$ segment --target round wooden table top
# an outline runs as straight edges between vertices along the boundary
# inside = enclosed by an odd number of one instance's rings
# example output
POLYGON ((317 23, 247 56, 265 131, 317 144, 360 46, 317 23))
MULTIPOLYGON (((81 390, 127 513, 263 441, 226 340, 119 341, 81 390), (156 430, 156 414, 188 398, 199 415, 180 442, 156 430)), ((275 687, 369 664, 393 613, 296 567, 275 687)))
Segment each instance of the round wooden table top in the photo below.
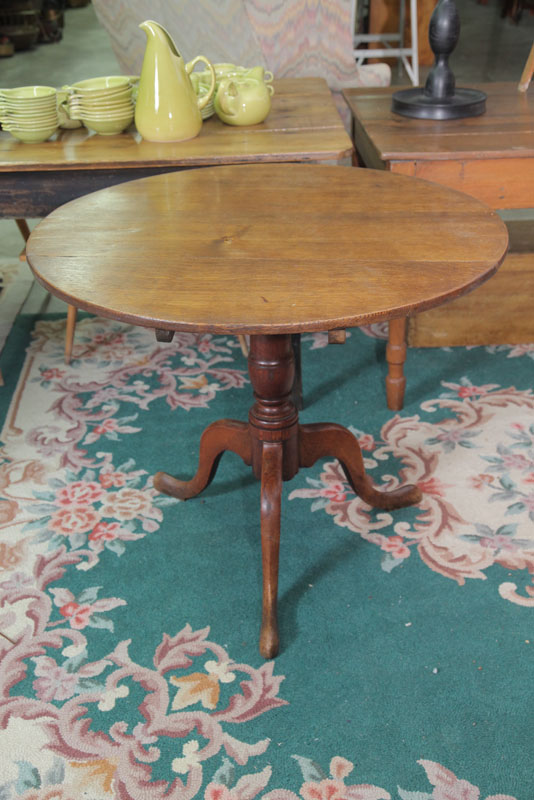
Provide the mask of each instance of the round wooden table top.
POLYGON ((266 164, 193 169, 128 182, 84 196, 55 210, 35 228, 27 245, 27 259, 37 279, 45 288, 71 305, 112 318, 159 329, 223 333, 277 334, 337 329, 398 317, 431 307, 462 294, 492 276, 504 257, 508 241, 507 230, 498 215, 471 197, 429 182, 380 171, 335 166, 266 164))

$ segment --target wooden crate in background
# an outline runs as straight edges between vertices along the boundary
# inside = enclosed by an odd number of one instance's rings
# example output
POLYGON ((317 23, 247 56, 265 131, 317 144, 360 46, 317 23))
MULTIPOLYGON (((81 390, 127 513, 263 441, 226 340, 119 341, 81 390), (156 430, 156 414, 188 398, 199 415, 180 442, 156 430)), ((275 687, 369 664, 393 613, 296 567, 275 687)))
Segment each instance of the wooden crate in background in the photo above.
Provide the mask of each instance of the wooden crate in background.
POLYGON ((510 249, 502 265, 495 276, 469 294, 435 309, 421 313, 408 319, 408 330, 407 337, 409 346, 420 347, 509 344, 534 342, 534 219, 507 222, 510 238, 510 249))

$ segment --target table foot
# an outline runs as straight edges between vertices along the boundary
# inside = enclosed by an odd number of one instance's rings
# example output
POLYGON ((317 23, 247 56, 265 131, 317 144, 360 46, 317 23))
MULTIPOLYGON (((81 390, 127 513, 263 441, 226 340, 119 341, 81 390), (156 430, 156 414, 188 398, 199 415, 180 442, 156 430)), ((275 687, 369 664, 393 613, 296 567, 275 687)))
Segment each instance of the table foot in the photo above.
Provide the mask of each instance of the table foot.
POLYGON ((280 532, 282 482, 283 447, 281 443, 262 442, 261 498, 261 530, 263 585, 262 618, 259 647, 261 655, 267 659, 275 657, 279 649, 279 640, 277 620, 277 600, 280 532))
POLYGON ((422 493, 417 486, 409 484, 390 491, 382 491, 375 489, 365 471, 361 450, 357 439, 347 428, 331 423, 317 423, 299 426, 299 466, 304 467, 311 467, 319 458, 334 457, 339 461, 350 485, 358 496, 372 507, 388 510, 400 508, 416 504, 422 499, 422 493))
POLYGON ((210 484, 216 473, 222 454, 226 451, 231 451, 240 456, 247 465, 252 465, 252 447, 247 423, 228 419, 223 419, 215 422, 208 426, 203 433, 200 441, 198 469, 194 477, 189 481, 182 481, 164 472, 158 472, 154 478, 154 486, 157 490, 182 500, 187 500, 197 495, 210 484))

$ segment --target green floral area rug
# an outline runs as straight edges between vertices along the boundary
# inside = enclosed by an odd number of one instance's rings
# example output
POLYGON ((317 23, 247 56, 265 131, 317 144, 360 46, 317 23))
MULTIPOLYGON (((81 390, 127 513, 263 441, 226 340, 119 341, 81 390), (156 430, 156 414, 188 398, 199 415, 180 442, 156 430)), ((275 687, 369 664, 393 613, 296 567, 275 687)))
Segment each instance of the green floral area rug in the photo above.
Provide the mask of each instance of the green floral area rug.
POLYGON ((368 472, 379 488, 417 482, 424 494, 419 507, 390 512, 372 510, 351 491, 336 461, 320 462, 284 485, 279 596, 281 655, 266 663, 258 653, 261 594, 259 486, 237 455, 225 454, 214 481, 201 496, 183 503, 155 492, 151 476, 160 469, 188 479, 196 470, 199 436, 206 425, 221 417, 245 419, 252 399, 245 361, 235 337, 177 334, 172 344, 157 344, 153 332, 87 316, 78 322, 72 365, 63 364, 65 318, 18 316, 0 361, 6 384, 0 396, 2 418, 0 478, 0 800, 193 800, 532 800, 534 793, 532 726, 534 671, 534 346, 409 350, 406 405, 401 413, 388 412, 384 399, 385 341, 353 329, 344 347, 327 347, 325 334, 303 336, 304 422, 339 422, 358 436, 368 472))

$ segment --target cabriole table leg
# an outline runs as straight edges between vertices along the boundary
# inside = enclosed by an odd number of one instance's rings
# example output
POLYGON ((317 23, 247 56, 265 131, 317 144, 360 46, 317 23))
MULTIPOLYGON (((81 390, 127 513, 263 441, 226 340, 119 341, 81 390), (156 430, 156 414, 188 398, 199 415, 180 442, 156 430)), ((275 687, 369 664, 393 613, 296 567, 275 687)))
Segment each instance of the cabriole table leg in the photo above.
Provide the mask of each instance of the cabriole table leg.
POLYGON ((248 364, 255 400, 249 414, 249 427, 251 435, 253 468, 256 477, 261 479, 261 529, 263 584, 262 619, 260 638, 260 652, 264 658, 272 658, 278 653, 279 643, 277 620, 277 597, 282 481, 291 479, 298 470, 298 413, 293 400, 293 388, 295 372, 295 359, 290 335, 251 336, 248 364))
POLYGON ((195 497, 209 485, 215 476, 221 457, 225 451, 231 451, 240 456, 247 465, 251 465, 251 445, 247 423, 229 419, 222 419, 211 424, 204 431, 201 437, 199 451, 199 464, 195 476, 189 481, 182 481, 164 472, 158 472, 154 477, 154 486, 157 490, 180 499, 185 500, 195 497))
POLYGON ((365 470, 358 439, 348 429, 333 423, 316 423, 299 426, 299 441, 300 467, 311 467, 318 459, 332 457, 338 460, 352 488, 365 502, 374 507, 389 510, 405 507, 418 503, 423 495, 417 486, 409 484, 387 491, 375 489, 365 470))
POLYGON ((277 618, 277 596, 278 586, 282 475, 282 466, 283 452, 281 443, 264 442, 262 448, 261 505, 261 531, 262 553, 263 587, 262 618, 259 648, 263 658, 272 658, 279 652, 279 640, 277 618))

